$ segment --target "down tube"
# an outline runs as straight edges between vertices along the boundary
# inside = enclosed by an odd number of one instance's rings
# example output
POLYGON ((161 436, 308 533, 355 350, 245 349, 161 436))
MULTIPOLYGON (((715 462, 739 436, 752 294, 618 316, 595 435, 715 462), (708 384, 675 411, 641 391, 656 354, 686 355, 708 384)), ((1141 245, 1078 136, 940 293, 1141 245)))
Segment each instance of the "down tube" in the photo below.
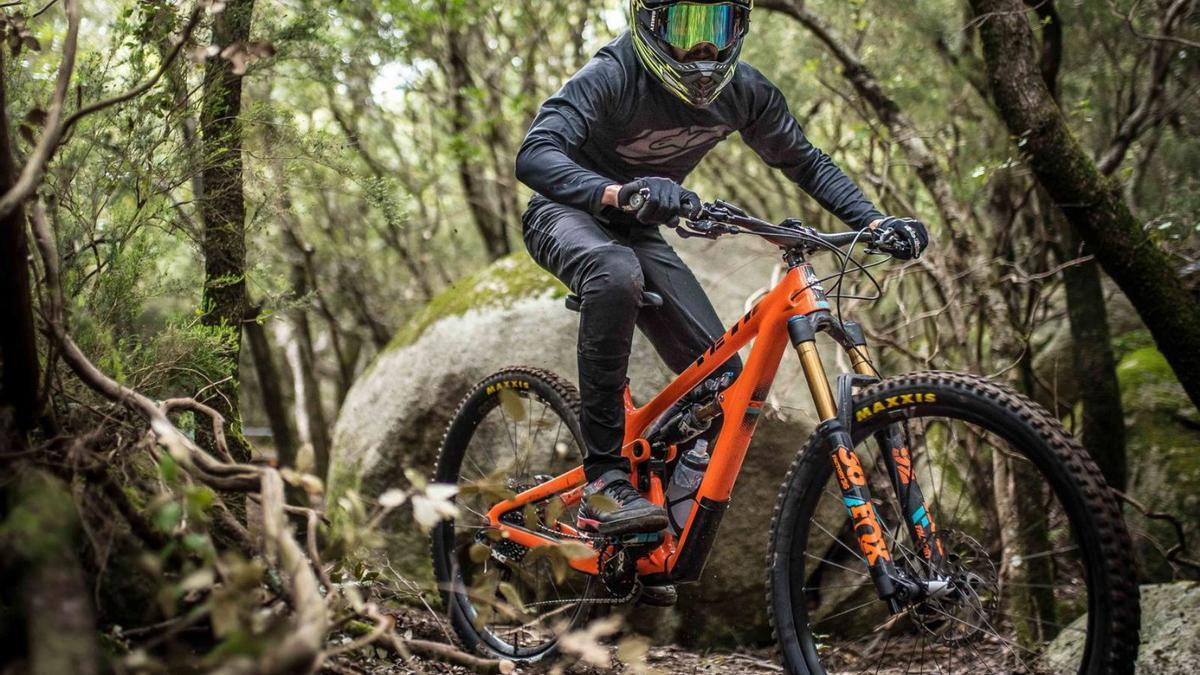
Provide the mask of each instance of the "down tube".
POLYGON ((697 504, 690 516, 675 556, 671 562, 671 577, 679 582, 694 581, 701 575, 742 463, 756 423, 787 344, 786 314, 772 312, 762 324, 752 352, 737 385, 726 391, 726 397, 722 404, 724 423, 706 473, 697 493, 697 504))

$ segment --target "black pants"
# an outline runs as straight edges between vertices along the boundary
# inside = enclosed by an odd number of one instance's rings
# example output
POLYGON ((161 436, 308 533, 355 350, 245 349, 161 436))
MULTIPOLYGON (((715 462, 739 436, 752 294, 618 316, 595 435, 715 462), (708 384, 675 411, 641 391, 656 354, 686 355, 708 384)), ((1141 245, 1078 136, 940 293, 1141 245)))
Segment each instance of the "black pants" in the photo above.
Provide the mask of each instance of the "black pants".
MULTIPOLYGON (((664 362, 676 373, 682 372, 725 331, 713 307, 694 275, 655 227, 634 223, 603 223, 584 211, 557 204, 537 201, 524 215, 524 242, 534 260, 566 284, 582 301, 578 340, 578 367, 582 405, 581 427, 584 439, 584 467, 589 481, 614 468, 629 472, 628 462, 619 454, 624 432, 623 393, 635 324, 648 338, 664 362), (665 302, 661 307, 640 307, 643 289, 660 294, 665 302)), ((740 373, 742 361, 735 355, 720 372, 740 373)))

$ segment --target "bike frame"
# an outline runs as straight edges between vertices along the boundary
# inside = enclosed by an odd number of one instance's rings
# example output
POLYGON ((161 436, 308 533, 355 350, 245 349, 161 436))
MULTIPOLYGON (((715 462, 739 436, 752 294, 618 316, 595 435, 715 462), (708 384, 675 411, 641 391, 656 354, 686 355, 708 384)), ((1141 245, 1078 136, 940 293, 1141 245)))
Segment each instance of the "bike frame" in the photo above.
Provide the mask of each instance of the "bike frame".
MULTIPOLYGON (((827 332, 847 351, 856 374, 877 378, 859 326, 834 319, 820 281, 801 251, 791 249, 784 255, 790 268, 777 285, 707 349, 699 358, 647 404, 634 408, 626 388, 626 415, 623 453, 631 463, 634 485, 648 485, 647 498, 661 506, 665 500, 660 472, 649 471, 651 460, 663 462, 671 458, 653 458, 649 442, 643 437, 650 425, 677 401, 707 379, 751 341, 755 340, 740 376, 719 395, 724 423, 711 451, 710 463, 696 494, 696 504, 677 539, 668 532, 659 546, 637 560, 637 573, 650 583, 695 582, 701 575, 765 401, 789 341, 797 352, 821 423, 815 432, 825 439, 863 555, 882 599, 896 595, 896 571, 859 462, 845 424, 839 421, 833 392, 815 344, 816 332, 827 332), (649 472, 649 482, 640 475, 649 472)), ((918 486, 912 476, 907 451, 894 427, 879 439, 886 450, 884 460, 898 495, 918 552, 931 564, 940 559, 941 548, 918 486)), ((563 539, 501 520, 503 514, 557 496, 568 506, 580 501, 585 478, 582 465, 495 505, 487 514, 490 526, 515 543, 531 547, 562 544, 563 539)), ((599 553, 569 560, 572 568, 591 575, 599 574, 599 553)), ((561 522, 550 524, 566 537, 579 536, 572 526, 561 522)))

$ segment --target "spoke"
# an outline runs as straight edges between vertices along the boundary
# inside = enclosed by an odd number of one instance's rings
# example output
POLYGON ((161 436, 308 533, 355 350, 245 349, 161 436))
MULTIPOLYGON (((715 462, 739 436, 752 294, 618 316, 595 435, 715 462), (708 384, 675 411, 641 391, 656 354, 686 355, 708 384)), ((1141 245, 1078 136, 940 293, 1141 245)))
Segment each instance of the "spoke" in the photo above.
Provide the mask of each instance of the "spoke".
POLYGON ((1072 545, 1067 547, 1049 550, 1027 555, 1021 555, 1020 558, 1022 561, 1056 555, 1063 553, 1069 553, 1078 550, 1078 546, 1072 545))
MULTIPOLYGON (((1008 647, 1013 647, 1027 652, 1032 655, 1037 656, 1037 653, 1012 642, 1003 637, 993 626, 984 619, 983 623, 986 627, 974 625, 950 614, 932 605, 924 605, 929 609, 969 628, 987 633, 1008 647)), ((1023 665, 1028 669, 1028 664, 1018 656, 1023 665)))
POLYGON ((868 573, 853 569, 839 564, 824 558, 811 554, 806 551, 805 555, 811 558, 863 577, 869 577, 868 573))
POLYGON ((909 655, 908 660, 906 664, 904 673, 907 675, 910 671, 910 670, 915 654, 912 649, 908 649, 909 655))
POLYGON ((876 598, 873 598, 865 602, 832 615, 824 618, 810 625, 815 626, 838 617, 861 609, 875 603, 882 602, 876 598))
MULTIPOLYGON (((543 411, 539 418, 537 423, 534 427, 532 439, 530 444, 532 448, 536 447, 536 443, 537 437, 540 432, 546 413, 552 408, 547 404, 543 403, 543 411)), ((555 452, 553 445, 550 451, 555 452)), ((532 421, 532 414, 530 417, 532 421)))
POLYGON ((806 586, 801 589, 803 591, 818 591, 832 589, 861 588, 867 586, 866 582, 857 584, 826 585, 822 585, 817 587, 810 587, 806 586))
POLYGON ((1020 619, 1027 621, 1033 621, 1058 628, 1062 630, 1069 630, 1085 634, 1087 634, 1086 630, 1053 622, 1036 617, 1001 611, 997 610, 997 614, 1011 618, 1020 619))
POLYGON ((513 451, 513 469, 515 470, 519 454, 518 448, 510 429, 509 417, 504 409, 504 405, 500 405, 499 408, 502 417, 505 433, 508 438, 513 451))
POLYGON ((817 527, 834 541, 860 561, 866 563, 865 559, 860 552, 856 551, 843 542, 827 530, 820 522, 813 520, 812 523, 817 526, 817 527))
POLYGON ((486 474, 468 454, 466 458, 475 470, 478 480, 486 480, 486 474))

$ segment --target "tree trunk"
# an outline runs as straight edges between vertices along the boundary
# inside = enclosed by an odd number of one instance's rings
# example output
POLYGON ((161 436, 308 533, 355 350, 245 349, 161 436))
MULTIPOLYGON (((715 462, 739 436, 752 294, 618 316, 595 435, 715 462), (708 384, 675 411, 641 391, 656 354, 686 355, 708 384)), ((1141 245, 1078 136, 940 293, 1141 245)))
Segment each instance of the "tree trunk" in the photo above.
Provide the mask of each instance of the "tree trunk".
MULTIPOLYGON (((315 357, 308 315, 304 308, 298 307, 291 312, 291 325, 285 328, 286 353, 292 373, 298 433, 302 444, 307 443, 312 447, 314 465, 313 473, 323 479, 327 476, 329 462, 330 438, 315 370, 315 357)), ((306 296, 309 290, 305 268, 299 263, 292 263, 292 285, 295 296, 299 298, 306 296)))
MULTIPOLYGON (((1124 415, 1116 370, 1116 360, 1111 346, 1107 309, 1098 266, 1090 260, 1080 264, 1066 267, 1063 272, 1064 286, 1073 345, 1072 356, 1082 410, 1082 443, 1099 466, 1110 486, 1124 491, 1126 479, 1126 459, 1124 415)), ((1025 0, 1037 13, 1040 20, 1042 39, 1040 62, 1042 78, 1055 102, 1059 100, 1058 77, 1062 60, 1063 42, 1062 22, 1053 0, 1025 0)), ((1041 189, 1038 196, 1049 228, 1058 233, 1060 258, 1064 263, 1085 255, 1082 238, 1041 189)), ((1119 163, 1101 161, 1102 171, 1109 176, 1119 163)))
POLYGON ((489 259, 495 260, 508 254, 512 251, 508 241, 506 223, 503 218, 499 217, 485 190, 485 182, 472 163, 467 139, 471 114, 468 98, 468 90, 473 84, 463 44, 465 37, 461 31, 452 30, 447 37, 448 47, 448 69, 449 83, 452 91, 453 109, 451 116, 453 139, 460 180, 470 212, 481 237, 489 259))
POLYGON ((27 467, 18 470, 10 501, 8 517, 0 529, 4 533, 3 550, 18 561, 20 580, 18 584, 27 647, 28 671, 31 675, 56 675, 62 673, 85 675, 98 672, 98 657, 95 640, 96 630, 88 589, 76 552, 80 524, 71 493, 62 481, 39 470, 27 467))
POLYGON ((1054 595, 1054 557, 1042 553, 1049 550, 1049 526, 1042 494, 1047 488, 1027 462, 1011 459, 993 450, 994 495, 998 507, 1002 548, 1000 575, 1004 610, 1009 616, 1019 645, 1031 650, 1053 638, 1057 629, 1057 607, 1054 595))
MULTIPOLYGON (((28 258, 28 247, 24 209, 19 205, 0 221, 0 326, 5 327, 0 332, 0 416, 10 417, 9 421, 0 432, 0 446, 19 447, 24 434, 34 426, 37 415, 39 380, 28 258)), ((6 86, 7 79, 5 54, 0 49, 0 194, 7 192, 17 180, 19 170, 14 159, 7 112, 6 86)))
POLYGON ((1130 211, 1117 186, 1102 175, 1072 133, 1041 76, 1034 49, 1033 35, 1022 0, 969 0, 977 16, 991 90, 997 106, 1013 137, 1021 139, 1019 146, 1035 176, 1093 252, 1102 267, 1130 299, 1194 404, 1200 405, 1200 309, 1177 274, 1174 263, 1142 228, 1130 211))
POLYGON ((251 349, 264 408, 270 424, 279 467, 294 467, 296 455, 295 443, 284 404, 283 387, 273 359, 269 341, 263 326, 250 315, 244 325, 247 341, 251 349))
MULTIPOLYGON (((229 347, 225 354, 231 365, 230 380, 220 386, 220 394, 210 397, 210 402, 229 422, 231 441, 240 441, 239 380, 238 364, 243 320, 248 310, 245 283, 245 215, 243 179, 241 111, 242 76, 233 72, 233 64, 227 59, 216 57, 209 59, 206 67, 200 119, 204 159, 202 173, 204 193, 198 201, 204 227, 205 283, 203 297, 203 320, 206 325, 224 327, 231 332, 229 347)), ((221 47, 248 40, 255 0, 229 0, 224 10, 213 18, 213 42, 221 47)), ((239 460, 247 459, 245 448, 231 447, 239 460)), ((242 446, 242 442, 232 442, 232 446, 242 446)))
MULTIPOLYGON (((1109 486, 1123 491, 1127 483, 1124 415, 1116 370, 1115 357, 1111 347, 1106 305, 1098 267, 1093 260, 1065 268, 1063 274, 1069 320, 1074 348, 1072 354, 1082 408, 1082 443, 1101 470, 1109 486)), ((1060 230, 1067 260, 1085 255, 1082 242, 1073 228, 1068 225, 1060 230)))

